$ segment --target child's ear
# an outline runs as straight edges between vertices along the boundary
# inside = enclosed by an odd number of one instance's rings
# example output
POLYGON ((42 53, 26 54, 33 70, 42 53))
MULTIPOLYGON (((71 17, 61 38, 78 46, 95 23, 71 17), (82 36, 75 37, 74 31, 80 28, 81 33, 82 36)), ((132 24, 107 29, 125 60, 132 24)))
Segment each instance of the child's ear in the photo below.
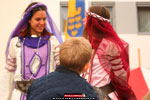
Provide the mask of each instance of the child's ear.
POLYGON ((90 65, 90 62, 88 62, 84 67, 83 73, 84 71, 85 73, 88 69, 90 65))

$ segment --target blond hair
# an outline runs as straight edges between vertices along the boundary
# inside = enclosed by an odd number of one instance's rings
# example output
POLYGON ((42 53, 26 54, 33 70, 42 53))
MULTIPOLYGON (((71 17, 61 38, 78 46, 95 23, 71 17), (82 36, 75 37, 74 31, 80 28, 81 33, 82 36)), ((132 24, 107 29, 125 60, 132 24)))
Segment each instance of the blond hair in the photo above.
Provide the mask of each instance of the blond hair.
POLYGON ((73 37, 69 39, 68 39, 64 42, 61 44, 59 53, 60 65, 61 65, 73 71, 80 73, 83 71, 84 67, 90 60, 92 52, 92 48, 89 42, 89 41, 82 37, 73 37))

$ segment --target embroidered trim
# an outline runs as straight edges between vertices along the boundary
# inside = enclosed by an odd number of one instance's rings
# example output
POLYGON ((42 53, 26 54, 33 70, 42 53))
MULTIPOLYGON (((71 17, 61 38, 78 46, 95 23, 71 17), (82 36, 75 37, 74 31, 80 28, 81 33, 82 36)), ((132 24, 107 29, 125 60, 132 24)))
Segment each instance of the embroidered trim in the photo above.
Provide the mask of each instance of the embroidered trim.
POLYGON ((10 72, 15 72, 15 69, 10 69, 6 67, 4 68, 10 72))
POLYGON ((110 20, 103 17, 92 12, 86 11, 85 12, 86 14, 93 17, 98 19, 102 21, 110 22, 110 20))

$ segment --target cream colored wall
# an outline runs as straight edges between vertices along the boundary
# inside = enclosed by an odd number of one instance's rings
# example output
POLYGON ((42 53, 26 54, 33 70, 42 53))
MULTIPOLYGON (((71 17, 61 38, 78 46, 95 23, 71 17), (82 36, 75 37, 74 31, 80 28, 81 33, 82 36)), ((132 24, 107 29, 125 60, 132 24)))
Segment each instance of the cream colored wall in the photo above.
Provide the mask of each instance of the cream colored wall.
POLYGON ((26 3, 27 3, 26 0, 0 0, 0 35, 1 33, 0 40, 0 70, 4 67, 5 63, 4 65, 5 61, 5 50, 8 38, 10 34, 20 19, 24 9, 25 9, 26 3))
MULTIPOLYGON (((149 47, 150 39, 150 35, 138 35, 137 32, 137 19, 135 3, 135 2, 128 1, 130 2, 124 2, 124 3, 120 0, 118 0, 122 2, 116 2, 115 6, 116 22, 116 30, 120 37, 127 41, 130 45, 130 63, 131 69, 135 68, 139 66, 138 61, 138 48, 142 49, 141 50, 141 63, 142 67, 149 67, 150 69, 150 60, 149 62, 150 54, 150 45, 149 47)), ((0 71, 4 66, 5 54, 5 50, 8 38, 10 34, 17 24, 21 17, 21 15, 26 7, 30 2, 31 0, 1 0, 0 3, 0 13, 1 11, 0 18, 0 23, 1 21, 0 28, 0 35, 1 33, 0 40, 0 71)), ((67 0, 54 0, 49 2, 49 0, 32 0, 33 1, 40 1, 46 4, 48 7, 49 12, 59 29, 60 23, 60 1, 69 1, 67 0)), ((85 0, 86 2, 86 9, 88 8, 89 4, 89 2, 94 1, 105 1, 103 0, 85 0)), ((109 0, 105 0, 106 2, 109 0)), ((111 0, 113 1, 115 0, 111 0)))

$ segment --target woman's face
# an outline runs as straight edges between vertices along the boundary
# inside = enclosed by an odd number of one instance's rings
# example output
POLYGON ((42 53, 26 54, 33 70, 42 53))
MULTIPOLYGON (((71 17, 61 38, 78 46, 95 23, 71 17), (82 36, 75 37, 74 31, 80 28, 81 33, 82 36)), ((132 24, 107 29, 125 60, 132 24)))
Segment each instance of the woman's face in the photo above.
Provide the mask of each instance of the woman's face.
POLYGON ((42 10, 35 12, 32 17, 29 21, 30 25, 30 34, 35 35, 40 35, 43 31, 46 26, 46 12, 42 10))

